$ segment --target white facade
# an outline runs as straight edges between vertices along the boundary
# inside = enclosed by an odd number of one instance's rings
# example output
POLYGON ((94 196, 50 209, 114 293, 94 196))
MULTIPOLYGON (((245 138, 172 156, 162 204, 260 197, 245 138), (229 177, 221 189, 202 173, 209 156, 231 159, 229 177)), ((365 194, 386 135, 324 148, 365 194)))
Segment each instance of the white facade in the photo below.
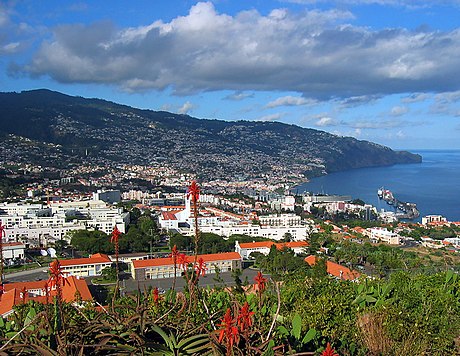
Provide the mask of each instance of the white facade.
POLYGON ((235 247, 235 252, 239 253, 243 259, 248 259, 250 254, 253 252, 257 252, 266 255, 268 255, 273 245, 278 249, 282 249, 284 247, 289 248, 293 250, 295 254, 300 254, 305 252, 305 248, 309 245, 306 241, 302 241, 283 243, 277 243, 270 241, 265 241, 245 243, 240 243, 236 240, 235 247))
POLYGON ((49 227, 20 227, 16 226, 5 230, 8 241, 15 241, 29 244, 29 247, 48 247, 48 245, 64 238, 68 242, 70 242, 68 238, 68 232, 76 230, 81 230, 86 228, 84 225, 75 221, 67 224, 49 227))
POLYGON ((385 228, 371 228, 370 231, 370 236, 371 240, 381 241, 390 244, 396 244, 394 245, 400 244, 400 242, 401 236, 396 233, 389 231, 385 228))
POLYGON ((76 201, 74 202, 66 202, 52 203, 50 207, 45 208, 39 204, 25 205, 19 204, 7 204, 5 203, 0 206, 2 211, 12 213, 5 215, 0 215, 0 220, 6 228, 5 230, 8 241, 18 241, 30 244, 32 246, 47 246, 48 243, 64 238, 69 231, 84 229, 97 229, 107 234, 111 233, 116 225, 122 233, 126 233, 126 228, 130 221, 128 212, 123 212, 122 208, 107 207, 105 203, 100 201, 76 201), (70 216, 72 220, 68 221, 70 216))
POLYGON ((460 237, 455 237, 457 238, 445 238, 444 240, 449 243, 453 245, 454 247, 459 248, 460 248, 460 237))
POLYGON ((23 259, 25 255, 25 245, 21 243, 4 243, 3 246, 3 257, 5 261, 10 261, 16 259, 23 259))
POLYGON ((443 222, 441 223, 447 222, 447 219, 444 217, 440 215, 428 215, 424 217, 422 217, 422 225, 426 225, 432 223, 438 223, 443 222))
POLYGON ((207 233, 214 233, 226 237, 237 234, 242 234, 250 236, 259 237, 275 240, 281 240, 285 237, 285 233, 289 233, 294 241, 305 240, 310 231, 310 226, 278 226, 274 227, 254 225, 249 224, 247 225, 232 225, 228 226, 220 225, 207 225, 200 226, 200 231, 207 233))
POLYGON ((0 211, 6 214, 7 215, 17 215, 24 216, 30 214, 34 214, 39 211, 43 209, 43 205, 41 204, 34 204, 12 203, 3 203, 1 204, 0 205, 0 211))
POLYGON ((93 255, 88 258, 84 258, 65 260, 61 260, 60 263, 64 274, 72 276, 81 277, 99 276, 102 274, 102 270, 108 267, 112 267, 112 262, 108 256, 103 254, 98 253, 93 255))
POLYGON ((299 215, 293 214, 271 214, 267 216, 261 216, 259 217, 259 221, 261 225, 276 226, 296 226, 301 225, 301 218, 299 215))

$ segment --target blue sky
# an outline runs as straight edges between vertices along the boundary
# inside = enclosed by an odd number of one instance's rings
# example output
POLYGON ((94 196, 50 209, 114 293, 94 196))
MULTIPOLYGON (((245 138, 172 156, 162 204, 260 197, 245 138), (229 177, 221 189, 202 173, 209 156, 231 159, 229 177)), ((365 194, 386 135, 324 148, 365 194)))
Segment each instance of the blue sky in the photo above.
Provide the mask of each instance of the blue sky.
POLYGON ((17 91, 46 88, 72 95, 100 98, 145 109, 164 110, 204 118, 278 121, 379 143, 398 149, 443 148, 460 148, 460 0, 429 1, 413 0, 346 0, 338 1, 316 0, 243 1, 221 0, 204 2, 171 0, 165 1, 92 1, 0 1, 0 91, 17 91))

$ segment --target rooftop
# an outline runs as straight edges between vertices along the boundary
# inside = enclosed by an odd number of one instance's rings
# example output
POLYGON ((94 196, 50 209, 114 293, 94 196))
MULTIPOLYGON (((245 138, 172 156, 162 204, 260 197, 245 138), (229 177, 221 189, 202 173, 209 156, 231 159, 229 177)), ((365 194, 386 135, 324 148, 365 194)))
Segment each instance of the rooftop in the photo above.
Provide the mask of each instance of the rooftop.
MULTIPOLYGON (((171 257, 166 258, 160 258, 144 260, 137 260, 133 261, 134 268, 141 268, 159 266, 169 265, 173 265, 175 263, 171 257)), ((206 263, 210 262, 228 260, 241 260, 240 254, 236 252, 226 252, 228 253, 208 254, 202 255, 198 255, 197 258, 198 259, 202 258, 206 263)), ((189 257, 189 262, 193 261, 194 256, 186 256, 189 257)))

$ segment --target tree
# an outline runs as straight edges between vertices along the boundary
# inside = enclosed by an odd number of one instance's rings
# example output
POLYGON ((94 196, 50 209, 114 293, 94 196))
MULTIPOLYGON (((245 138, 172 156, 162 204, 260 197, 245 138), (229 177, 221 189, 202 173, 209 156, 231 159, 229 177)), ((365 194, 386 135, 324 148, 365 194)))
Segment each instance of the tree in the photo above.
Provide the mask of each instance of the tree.
POLYGON ((90 254, 99 253, 113 253, 114 249, 109 240, 108 235, 101 231, 76 230, 71 233, 71 245, 78 250, 86 252, 90 254))
POLYGON ((280 241, 285 242, 289 242, 293 241, 293 237, 291 233, 287 232, 283 235, 283 239, 280 241))
POLYGON ((173 233, 170 237, 169 243, 171 247, 172 248, 175 244, 177 248, 177 249, 181 251, 186 251, 191 249, 192 243, 192 239, 191 237, 182 235, 178 233, 173 233))

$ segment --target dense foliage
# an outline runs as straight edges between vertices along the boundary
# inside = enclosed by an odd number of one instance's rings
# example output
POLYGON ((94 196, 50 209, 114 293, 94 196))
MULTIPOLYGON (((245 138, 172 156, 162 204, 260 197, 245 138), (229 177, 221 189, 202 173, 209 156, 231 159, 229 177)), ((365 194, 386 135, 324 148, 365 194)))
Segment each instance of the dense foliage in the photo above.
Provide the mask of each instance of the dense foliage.
POLYGON ((0 336, 3 345, 0 351, 8 353, 64 355, 93 353, 99 354, 196 355, 201 354, 244 355, 278 355, 305 352, 321 353, 329 342, 340 355, 452 355, 459 351, 458 342, 460 326, 460 279, 452 271, 430 275, 415 275, 404 272, 395 273, 387 280, 362 280, 357 283, 340 281, 326 277, 317 277, 298 271, 284 274, 282 282, 268 281, 262 274, 256 281, 257 288, 239 292, 218 287, 202 289, 190 283, 182 293, 172 289, 162 296, 156 289, 143 291, 136 295, 117 298, 113 307, 73 306, 63 303, 61 315, 57 307, 31 303, 20 305, 11 320, 0 320, 0 336), (58 324, 56 317, 62 315, 58 324))

